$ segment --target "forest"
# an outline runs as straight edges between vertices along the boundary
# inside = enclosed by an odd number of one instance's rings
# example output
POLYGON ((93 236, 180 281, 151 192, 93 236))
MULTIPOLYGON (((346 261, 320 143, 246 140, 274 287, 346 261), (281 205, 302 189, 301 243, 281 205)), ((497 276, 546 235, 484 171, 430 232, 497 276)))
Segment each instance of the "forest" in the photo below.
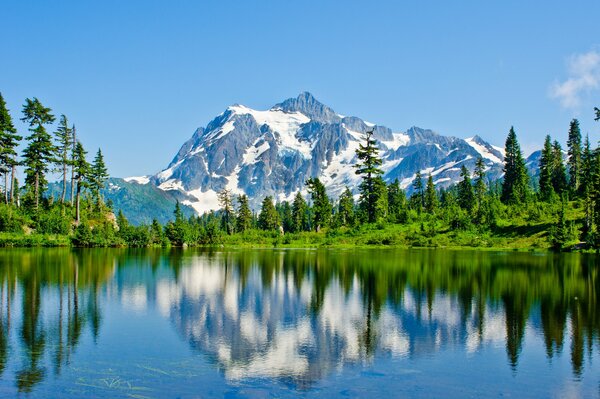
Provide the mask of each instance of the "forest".
MULTIPOLYGON (((593 148, 588 137, 583 139, 577 119, 570 121, 565 152, 559 142, 547 136, 540 156, 538 176, 529 176, 515 129, 511 127, 506 138, 503 178, 493 181, 487 178, 485 161, 480 157, 473 172, 462 166, 460 182, 447 189, 437 188, 431 175, 416 174, 409 197, 397 181, 385 182, 378 147, 372 131, 368 131, 356 152, 355 172, 362 178, 359 187, 349 187, 336 199, 329 196, 323 183, 316 176, 306 181, 306 197, 299 191, 292 201, 274 201, 273 197, 265 197, 259 210, 252 210, 247 195, 234 195, 227 188, 219 192, 220 209, 200 216, 185 217, 179 204, 175 205, 173 219, 163 226, 156 219, 150 225, 132 225, 120 210, 115 216, 111 202, 104 199, 101 193, 109 176, 102 152, 99 148, 92 161, 88 161, 88 153, 65 115, 60 116, 54 132, 49 131, 58 118, 36 98, 24 100, 21 120, 30 127, 26 138, 17 131, 5 102, 0 93, 0 173, 4 175, 3 198, 0 208, 0 246, 155 247, 181 246, 284 247, 379 246, 420 247, 503 248, 530 250, 598 250, 600 246, 600 147, 593 148), (60 175, 61 195, 48 195, 48 178, 52 173, 60 175), (17 166, 23 169, 25 177, 22 186, 17 178, 17 166), (18 154, 22 141, 24 149, 18 154)), ((600 121, 600 110, 595 107, 595 120, 600 121)))

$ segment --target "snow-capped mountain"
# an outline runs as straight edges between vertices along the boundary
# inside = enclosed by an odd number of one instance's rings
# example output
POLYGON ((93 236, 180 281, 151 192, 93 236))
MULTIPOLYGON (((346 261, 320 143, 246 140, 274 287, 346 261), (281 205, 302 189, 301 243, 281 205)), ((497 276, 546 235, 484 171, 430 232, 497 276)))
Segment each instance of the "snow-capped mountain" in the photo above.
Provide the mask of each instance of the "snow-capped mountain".
POLYGON ((259 111, 237 104, 229 107, 205 126, 198 128, 190 139, 185 142, 168 167, 156 175, 126 179, 129 183, 150 184, 174 195, 200 213, 212 209, 218 209, 217 192, 227 187, 235 194, 246 193, 256 207, 265 196, 271 195, 278 200, 291 199, 299 189, 305 191, 305 181, 311 177, 319 177, 326 186, 330 195, 335 199, 346 186, 355 189, 360 180, 352 166, 357 162, 355 152, 367 130, 373 129, 383 161, 384 178, 389 181, 398 178, 403 188, 410 192, 416 172, 420 171, 425 178, 431 174, 437 187, 446 187, 458 181, 462 164, 472 171, 478 158, 483 156, 491 179, 497 178, 502 174, 503 151, 476 136, 466 139, 443 136, 429 130, 413 127, 403 132, 367 122, 359 118, 340 115, 306 92, 282 102, 265 111, 259 111))

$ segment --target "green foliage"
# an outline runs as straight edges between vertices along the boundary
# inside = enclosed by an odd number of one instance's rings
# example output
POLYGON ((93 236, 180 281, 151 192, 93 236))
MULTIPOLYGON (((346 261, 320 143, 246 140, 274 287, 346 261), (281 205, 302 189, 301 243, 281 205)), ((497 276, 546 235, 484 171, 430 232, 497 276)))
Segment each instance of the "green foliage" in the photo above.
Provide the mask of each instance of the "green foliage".
POLYGON ((322 228, 329 226, 331 220, 332 210, 332 206, 329 198, 326 193, 326 188, 318 178, 309 178, 306 183, 308 191, 311 195, 312 205, 312 225, 315 231, 318 231, 322 228))
POLYGON ((294 199, 292 206, 292 227, 291 231, 294 232, 306 231, 310 230, 308 212, 308 207, 306 202, 302 196, 300 191, 298 191, 294 199))
POLYGON ((567 143, 568 155, 569 183, 570 190, 574 193, 580 193, 581 176, 582 172, 581 167, 582 159, 581 134, 578 119, 573 119, 570 124, 567 143))
POLYGON ((425 210, 430 214, 435 212, 438 206, 438 199, 436 190, 434 185, 432 176, 429 175, 426 187, 424 203, 425 210))
POLYGON ((382 178, 383 172, 380 168, 382 161, 378 154, 379 150, 373 137, 374 130, 367 130, 364 140, 364 144, 360 143, 356 153, 359 163, 355 165, 356 171, 355 173, 362 176, 362 181, 359 186, 360 196, 360 206, 366 216, 367 222, 374 223, 386 216, 387 210, 387 194, 385 188, 385 184, 382 178))
POLYGON ((56 150, 52 142, 52 138, 43 126, 54 122, 55 118, 51 113, 51 109, 43 106, 35 96, 33 100, 27 99, 22 111, 24 116, 21 120, 29 124, 31 135, 27 137, 28 144, 23 153, 23 164, 25 168, 26 179, 25 179, 28 195, 27 197, 31 200, 31 205, 38 209, 42 193, 44 192, 47 184, 46 177, 50 165, 55 162, 55 154, 56 150))
POLYGON ((248 197, 244 194, 238 196, 238 209, 236 221, 236 230, 239 232, 244 232, 248 230, 252 227, 252 212, 249 206, 248 197))
POLYGON ((528 198, 529 188, 529 179, 524 161, 514 128, 512 126, 505 143, 504 176, 501 197, 502 201, 507 204, 520 204, 526 202, 528 198))
MULTIPOLYGON (((93 162, 87 171, 89 186, 98 204, 102 204, 103 199, 101 197, 101 190, 104 189, 106 182, 109 177, 108 171, 106 166, 104 160, 102 153, 99 148, 93 162)), ((78 150, 76 146, 76 155, 78 150)))
POLYGON ((280 225, 280 220, 279 215, 273 203, 273 199, 271 196, 267 196, 263 201, 261 211, 259 215, 258 222, 259 227, 264 230, 277 230, 280 225))

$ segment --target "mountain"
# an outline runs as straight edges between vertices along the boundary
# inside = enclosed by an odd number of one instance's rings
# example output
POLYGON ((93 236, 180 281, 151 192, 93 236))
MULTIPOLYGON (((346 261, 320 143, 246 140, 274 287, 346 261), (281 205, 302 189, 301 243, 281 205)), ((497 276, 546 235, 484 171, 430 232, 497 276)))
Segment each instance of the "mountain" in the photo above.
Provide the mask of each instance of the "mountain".
POLYGON ((368 129, 373 129, 383 161, 384 178, 388 181, 399 179, 401 186, 410 193, 416 172, 420 171, 425 179, 431 173, 437 187, 448 187, 460 179, 460 169, 463 164, 471 171, 480 155, 484 159, 490 180, 502 175, 503 151, 477 136, 465 139, 441 135, 431 130, 414 127, 402 132, 368 122, 353 116, 342 116, 306 92, 295 98, 290 98, 264 111, 255 110, 240 104, 232 105, 205 126, 197 129, 189 140, 184 143, 167 168, 155 175, 125 179, 128 184, 155 187, 194 209, 199 213, 218 208, 217 192, 227 187, 235 194, 245 193, 250 197, 251 203, 256 209, 265 196, 271 195, 278 200, 291 200, 298 190, 305 192, 305 180, 317 176, 323 181, 332 197, 337 197, 346 186, 355 190, 360 180, 353 167, 356 162, 355 152, 368 129))
MULTIPOLYGON (((106 187, 101 193, 104 198, 112 202, 115 214, 122 210, 129 221, 135 225, 144 224, 150 224, 153 219, 157 219, 162 225, 173 219, 174 206, 178 198, 171 193, 160 189, 153 185, 149 184, 139 184, 144 180, 137 180, 117 178, 110 178, 107 182, 106 187)), ((60 198, 62 190, 62 182, 54 182, 49 184, 47 195, 54 198, 60 198)), ((188 217, 194 215, 195 211, 191 208, 186 206, 182 206, 183 213, 188 217)), ((67 193, 70 193, 70 184, 67 184, 67 193)))

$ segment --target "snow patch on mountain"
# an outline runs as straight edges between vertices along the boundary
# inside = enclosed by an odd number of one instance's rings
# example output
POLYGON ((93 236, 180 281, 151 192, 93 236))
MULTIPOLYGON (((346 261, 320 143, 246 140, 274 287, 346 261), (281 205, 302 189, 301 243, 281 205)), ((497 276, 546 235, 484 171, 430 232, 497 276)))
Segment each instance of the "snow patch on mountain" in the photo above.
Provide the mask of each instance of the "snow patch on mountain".
POLYGON ((126 182, 130 182, 139 184, 144 185, 149 183, 150 181, 150 176, 133 176, 131 177, 127 177, 122 180, 125 180, 126 182))

